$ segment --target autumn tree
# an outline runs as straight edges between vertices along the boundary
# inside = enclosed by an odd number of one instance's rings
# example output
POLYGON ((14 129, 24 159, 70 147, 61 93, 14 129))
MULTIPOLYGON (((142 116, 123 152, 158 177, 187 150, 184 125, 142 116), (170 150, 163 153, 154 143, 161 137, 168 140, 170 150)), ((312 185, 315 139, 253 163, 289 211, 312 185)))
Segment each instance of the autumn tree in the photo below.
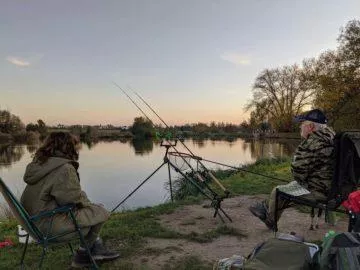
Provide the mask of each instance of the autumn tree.
POLYGON ((24 125, 18 116, 11 114, 9 111, 5 110, 0 110, 0 132, 5 133, 13 134, 19 132, 24 131, 25 127, 24 125))
POLYGON ((136 137, 147 138, 153 137, 155 133, 155 130, 151 121, 143 117, 136 117, 131 128, 131 131, 136 137))
POLYGON ((46 135, 48 130, 47 131, 47 127, 44 121, 40 119, 38 121, 37 119, 37 124, 30 123, 27 125, 26 126, 26 131, 32 131, 40 133, 42 135, 46 135))
POLYGON ((311 83, 316 93, 314 100, 314 106, 323 109, 327 114, 331 124, 338 130, 350 128, 359 128, 360 124, 360 21, 352 20, 342 29, 338 39, 339 45, 338 50, 329 51, 322 53, 316 60, 315 58, 304 61, 304 66, 306 69, 307 82, 311 83))
POLYGON ((295 115, 302 111, 305 106, 311 104, 311 99, 314 93, 313 89, 309 85, 304 79, 302 71, 296 64, 292 66, 285 66, 281 68, 271 69, 266 69, 260 73, 256 79, 252 89, 253 93, 253 97, 252 99, 245 109, 248 110, 252 109, 250 122, 260 124, 265 121, 271 124, 271 126, 280 131, 293 131, 294 128, 292 119, 295 115))

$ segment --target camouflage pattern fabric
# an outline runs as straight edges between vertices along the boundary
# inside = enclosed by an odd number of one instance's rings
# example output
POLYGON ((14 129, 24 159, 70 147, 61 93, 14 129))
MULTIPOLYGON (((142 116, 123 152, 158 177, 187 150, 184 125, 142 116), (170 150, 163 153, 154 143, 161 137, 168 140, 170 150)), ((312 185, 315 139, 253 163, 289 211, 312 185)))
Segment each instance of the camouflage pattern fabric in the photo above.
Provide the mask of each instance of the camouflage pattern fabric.
POLYGON ((299 145, 294 155, 291 167, 294 180, 304 187, 312 192, 317 192, 327 196, 331 185, 333 174, 334 152, 334 144, 333 140, 336 133, 331 128, 327 127, 311 133, 308 138, 299 145))
POLYGON ((293 181, 288 184, 284 185, 281 185, 277 186, 277 189, 288 194, 295 196, 299 196, 309 194, 311 193, 297 182, 295 181, 293 181))

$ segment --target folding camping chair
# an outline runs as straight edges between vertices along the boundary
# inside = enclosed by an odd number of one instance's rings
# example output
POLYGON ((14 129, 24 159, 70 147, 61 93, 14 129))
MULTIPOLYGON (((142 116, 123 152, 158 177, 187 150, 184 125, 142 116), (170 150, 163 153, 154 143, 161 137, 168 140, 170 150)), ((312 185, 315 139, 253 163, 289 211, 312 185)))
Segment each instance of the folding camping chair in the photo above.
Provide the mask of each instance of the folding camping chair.
POLYGON ((0 191, 3 195, 16 219, 27 232, 28 232, 20 263, 20 268, 24 270, 24 260, 28 244, 29 236, 31 236, 36 242, 38 244, 42 246, 42 253, 39 265, 39 269, 41 268, 48 246, 55 244, 68 244, 72 253, 75 253, 69 241, 64 242, 59 238, 72 233, 76 233, 73 239, 80 239, 81 244, 86 247, 87 253, 91 260, 91 265, 92 269, 98 269, 98 267, 90 252, 80 228, 75 218, 74 212, 73 212, 75 205, 67 205, 59 207, 50 211, 43 212, 34 216, 30 216, 21 204, 8 188, 0 177, 0 191), (67 214, 71 219, 74 225, 74 230, 54 235, 51 234, 53 217, 58 214, 67 214), (46 235, 38 229, 35 222, 43 218, 50 218, 50 219, 46 235))
POLYGON ((325 211, 325 218, 327 219, 329 211, 336 212, 345 213, 349 215, 349 222, 348 231, 352 231, 357 218, 357 215, 346 210, 339 209, 340 204, 347 199, 349 194, 357 189, 360 183, 360 131, 356 130, 357 131, 347 131, 337 134, 335 138, 335 152, 334 173, 331 188, 327 200, 321 201, 316 201, 305 199, 301 197, 288 194, 277 189, 276 192, 276 201, 274 232, 278 231, 277 221, 278 213, 278 199, 280 198, 289 201, 288 207, 294 204, 298 204, 308 206, 312 208, 311 213, 311 222, 310 229, 314 229, 314 223, 315 209, 318 209, 318 219, 321 215, 322 211, 325 211))

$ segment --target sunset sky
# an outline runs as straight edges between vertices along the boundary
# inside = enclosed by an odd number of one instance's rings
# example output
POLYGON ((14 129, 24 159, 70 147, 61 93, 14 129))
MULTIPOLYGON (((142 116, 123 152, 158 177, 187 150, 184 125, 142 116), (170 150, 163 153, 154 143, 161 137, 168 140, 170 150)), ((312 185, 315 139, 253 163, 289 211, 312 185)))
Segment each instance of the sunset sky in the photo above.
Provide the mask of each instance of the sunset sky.
POLYGON ((247 118, 242 109, 251 97, 251 88, 255 78, 262 70, 301 62, 304 58, 317 56, 326 49, 336 49, 339 31, 350 19, 360 19, 360 0, 262 0, 217 0, 161 0, 95 1, 91 0, 65 1, 22 1, 0 0, 0 92, 0 109, 6 109, 19 116, 25 124, 41 118, 49 125, 66 124, 102 124, 129 125, 140 113, 121 91, 113 85, 112 80, 126 89, 129 85, 138 91, 158 112, 168 124, 220 121, 238 123, 247 118))

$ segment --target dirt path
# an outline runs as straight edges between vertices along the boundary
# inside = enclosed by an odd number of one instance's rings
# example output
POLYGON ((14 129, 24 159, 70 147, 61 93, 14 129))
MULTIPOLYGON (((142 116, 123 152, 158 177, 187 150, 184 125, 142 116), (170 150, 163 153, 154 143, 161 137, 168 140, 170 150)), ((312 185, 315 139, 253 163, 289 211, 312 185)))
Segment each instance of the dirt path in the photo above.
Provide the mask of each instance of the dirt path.
MULTIPOLYGON (((202 260, 207 261, 213 264, 217 259, 229 257, 235 254, 245 256, 249 254, 256 244, 269 238, 273 237, 273 233, 266 228, 264 224, 255 217, 249 212, 248 207, 254 202, 265 198, 267 196, 240 196, 224 200, 222 204, 223 209, 232 217, 233 223, 227 222, 227 226, 235 228, 243 233, 244 237, 231 236, 223 235, 209 243, 198 243, 181 239, 164 239, 148 238, 142 253, 137 255, 136 262, 151 269, 163 269, 164 265, 170 262, 190 255, 199 256, 202 260)), ((213 218, 213 208, 203 207, 209 204, 205 202, 200 205, 190 205, 177 209, 173 214, 160 216, 160 221, 163 226, 184 233, 204 233, 215 228, 223 222, 218 218, 213 218)), ((336 226, 332 226, 325 223, 323 217, 319 220, 320 228, 313 231, 309 231, 310 217, 308 214, 302 213, 292 208, 288 208, 284 213, 279 223, 279 232, 289 233, 293 231, 305 237, 305 241, 311 242, 317 240, 321 240, 325 233, 330 229, 334 230, 347 231, 347 218, 338 219, 336 226)))

